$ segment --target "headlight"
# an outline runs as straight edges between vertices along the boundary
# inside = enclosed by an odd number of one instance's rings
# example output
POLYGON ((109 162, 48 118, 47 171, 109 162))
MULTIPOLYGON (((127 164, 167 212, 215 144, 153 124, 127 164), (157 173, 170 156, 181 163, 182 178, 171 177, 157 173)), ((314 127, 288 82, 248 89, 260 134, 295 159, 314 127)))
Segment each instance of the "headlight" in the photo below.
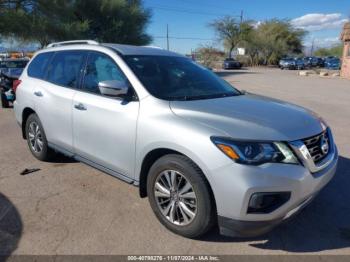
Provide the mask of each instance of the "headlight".
POLYGON ((286 143, 280 142, 267 142, 237 141, 229 139, 224 138, 212 137, 213 143, 226 155, 233 160, 238 163, 253 165, 259 165, 265 163, 280 163, 297 164, 299 163, 296 157, 286 143))

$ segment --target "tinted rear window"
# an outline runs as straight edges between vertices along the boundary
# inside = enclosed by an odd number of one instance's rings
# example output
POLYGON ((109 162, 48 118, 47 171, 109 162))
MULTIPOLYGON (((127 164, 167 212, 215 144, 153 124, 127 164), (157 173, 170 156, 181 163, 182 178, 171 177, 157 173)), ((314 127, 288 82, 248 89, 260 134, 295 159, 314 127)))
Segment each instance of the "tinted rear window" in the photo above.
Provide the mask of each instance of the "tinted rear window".
POLYGON ((42 79, 46 78, 45 77, 45 72, 46 74, 48 64, 50 60, 54 53, 53 52, 49 52, 47 53, 42 53, 36 56, 32 62, 30 64, 27 71, 29 76, 32 77, 42 79))

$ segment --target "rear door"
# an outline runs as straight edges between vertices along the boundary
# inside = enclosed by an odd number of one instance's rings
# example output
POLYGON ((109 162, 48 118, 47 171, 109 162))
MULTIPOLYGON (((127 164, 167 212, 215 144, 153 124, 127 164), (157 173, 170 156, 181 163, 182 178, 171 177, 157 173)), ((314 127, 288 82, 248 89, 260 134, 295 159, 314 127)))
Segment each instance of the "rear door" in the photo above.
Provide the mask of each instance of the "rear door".
POLYGON ((73 103, 73 121, 74 143, 74 150, 77 155, 96 164, 130 178, 133 177, 135 151, 136 127, 139 108, 139 102, 135 99, 127 99, 103 96, 100 92, 97 84, 102 81, 113 80, 123 81, 130 86, 130 96, 133 96, 133 90, 127 78, 113 59, 104 53, 96 52, 90 52, 88 59, 82 84, 81 90, 77 91, 73 103))
POLYGON ((79 84, 80 78, 87 54, 87 51, 70 50, 68 51, 60 51, 56 52, 50 63, 45 81, 41 84, 36 86, 34 92, 36 111, 43 125, 48 141, 52 144, 60 148, 73 152, 72 123, 72 105, 73 97, 79 84))

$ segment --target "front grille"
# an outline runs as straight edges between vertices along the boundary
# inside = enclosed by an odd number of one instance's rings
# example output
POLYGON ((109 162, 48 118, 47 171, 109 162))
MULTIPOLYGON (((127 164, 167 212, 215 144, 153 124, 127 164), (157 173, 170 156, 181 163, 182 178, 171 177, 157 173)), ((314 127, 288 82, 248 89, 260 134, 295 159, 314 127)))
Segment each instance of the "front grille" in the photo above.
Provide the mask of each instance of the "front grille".
POLYGON ((316 164, 320 162, 327 156, 330 151, 330 142, 329 137, 327 131, 324 131, 324 132, 320 134, 303 140, 304 143, 308 149, 310 154, 313 159, 314 163, 316 164))

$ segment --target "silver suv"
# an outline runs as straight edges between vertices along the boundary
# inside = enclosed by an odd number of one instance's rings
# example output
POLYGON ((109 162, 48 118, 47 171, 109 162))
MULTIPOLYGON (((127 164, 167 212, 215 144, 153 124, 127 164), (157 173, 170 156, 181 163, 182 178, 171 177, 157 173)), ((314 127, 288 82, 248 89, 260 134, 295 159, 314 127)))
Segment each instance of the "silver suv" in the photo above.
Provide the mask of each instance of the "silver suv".
POLYGON ((17 120, 32 153, 37 159, 47 161, 58 151, 138 187, 141 197, 147 197, 156 216, 162 224, 175 233, 191 238, 201 236, 217 223, 222 234, 237 237, 251 237, 264 233, 295 214, 308 204, 333 177, 336 170, 338 155, 330 128, 320 117, 306 109, 277 100, 242 92, 236 89, 209 70, 178 54, 153 47, 141 47, 113 44, 101 44, 91 41, 73 41, 52 44, 47 48, 38 52, 24 71, 17 86, 14 106, 17 120))

